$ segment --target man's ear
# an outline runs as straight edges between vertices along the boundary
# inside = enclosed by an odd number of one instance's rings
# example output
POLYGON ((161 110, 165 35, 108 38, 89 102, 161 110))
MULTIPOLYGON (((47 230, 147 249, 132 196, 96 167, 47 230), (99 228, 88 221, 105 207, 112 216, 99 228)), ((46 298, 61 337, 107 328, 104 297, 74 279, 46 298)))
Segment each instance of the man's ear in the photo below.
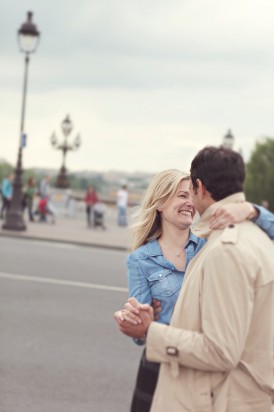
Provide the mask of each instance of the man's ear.
POLYGON ((197 179, 196 182, 198 186, 198 190, 202 197, 202 198, 205 197, 206 193, 207 193, 207 189, 206 188, 200 179, 197 179))

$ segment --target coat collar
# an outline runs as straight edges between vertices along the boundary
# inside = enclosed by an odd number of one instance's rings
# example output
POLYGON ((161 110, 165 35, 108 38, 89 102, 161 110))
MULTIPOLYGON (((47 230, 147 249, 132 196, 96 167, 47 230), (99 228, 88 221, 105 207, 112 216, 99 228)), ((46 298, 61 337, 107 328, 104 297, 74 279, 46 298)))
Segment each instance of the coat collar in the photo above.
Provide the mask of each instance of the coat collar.
POLYGON ((229 196, 225 198, 220 201, 214 203, 209 207, 206 210, 203 214, 200 219, 197 223, 195 223, 191 229, 194 234, 199 237, 204 238, 208 238, 211 233, 212 233, 212 229, 209 228, 209 222, 212 215, 215 210, 225 204, 230 203, 237 203, 244 202, 245 200, 245 196, 243 192, 240 192, 229 196))

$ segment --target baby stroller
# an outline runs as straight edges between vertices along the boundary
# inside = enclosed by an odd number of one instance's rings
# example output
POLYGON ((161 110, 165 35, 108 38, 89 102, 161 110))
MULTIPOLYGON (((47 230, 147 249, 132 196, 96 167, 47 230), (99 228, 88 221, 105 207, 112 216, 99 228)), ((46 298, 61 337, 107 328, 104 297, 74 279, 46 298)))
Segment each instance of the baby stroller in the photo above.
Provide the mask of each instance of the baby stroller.
POLYGON ((41 198, 39 202, 37 207, 37 211, 39 216, 39 221, 44 222, 48 221, 47 220, 47 215, 51 216, 51 223, 55 223, 55 216, 56 214, 55 209, 51 202, 50 202, 48 198, 41 198))
POLYGON ((99 227, 101 227, 104 231, 106 228, 104 224, 104 212, 105 212, 103 204, 98 202, 98 203, 95 204, 93 208, 93 224, 94 228, 99 227))

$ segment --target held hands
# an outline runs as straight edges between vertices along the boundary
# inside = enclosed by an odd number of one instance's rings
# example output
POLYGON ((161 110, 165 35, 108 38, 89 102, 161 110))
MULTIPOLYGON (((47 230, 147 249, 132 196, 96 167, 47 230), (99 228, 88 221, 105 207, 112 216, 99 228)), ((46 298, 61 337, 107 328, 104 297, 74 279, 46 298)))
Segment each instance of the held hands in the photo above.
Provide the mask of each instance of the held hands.
POLYGON ((248 220, 252 219, 257 218, 259 213, 255 207, 251 203, 247 202, 243 202, 239 203, 229 203, 222 206, 214 211, 210 220, 210 229, 222 229, 226 227, 231 224, 243 222, 244 220, 248 220))
POLYGON ((132 297, 128 299, 128 301, 125 305, 123 310, 118 311, 114 313, 114 318, 118 325, 121 332, 128 336, 141 339, 146 335, 149 325, 153 321, 154 317, 153 310, 151 306, 147 304, 142 304, 138 302, 138 300, 132 297))

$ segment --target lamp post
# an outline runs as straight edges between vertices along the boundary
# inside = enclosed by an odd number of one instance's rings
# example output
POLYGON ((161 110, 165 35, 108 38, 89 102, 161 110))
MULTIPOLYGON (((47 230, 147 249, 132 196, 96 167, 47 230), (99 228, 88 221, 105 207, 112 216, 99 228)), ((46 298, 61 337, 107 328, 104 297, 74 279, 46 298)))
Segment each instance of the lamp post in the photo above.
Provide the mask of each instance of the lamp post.
POLYGON ((223 147, 227 148, 232 150, 233 149, 234 141, 235 140, 233 135, 232 134, 230 129, 229 128, 226 135, 224 135, 223 140, 223 144, 222 142, 223 147))
POLYGON ((75 138, 73 144, 68 144, 68 137, 71 132, 73 128, 73 124, 70 119, 68 114, 61 124, 61 127, 64 137, 63 143, 59 144, 56 135, 54 131, 52 135, 51 140, 52 146, 57 149, 62 151, 63 155, 63 160, 61 168, 55 186, 59 188, 65 189, 69 187, 69 181, 67 176, 67 172, 65 164, 66 160, 66 155, 68 151, 72 150, 76 150, 80 147, 81 143, 81 139, 79 133, 75 138))
POLYGON ((27 229, 23 219, 21 202, 22 204, 22 156, 23 152, 22 152, 25 142, 26 136, 24 127, 26 102, 28 74, 28 67, 30 58, 30 54, 35 52, 38 44, 40 34, 32 20, 33 12, 28 12, 26 22, 22 24, 18 32, 18 40, 20 51, 25 54, 24 78, 23 85, 23 94, 21 116, 20 133, 19 148, 16 168, 15 171, 15 176, 13 186, 13 193, 10 207, 7 213, 5 222, 2 227, 4 229, 22 231, 27 229))

